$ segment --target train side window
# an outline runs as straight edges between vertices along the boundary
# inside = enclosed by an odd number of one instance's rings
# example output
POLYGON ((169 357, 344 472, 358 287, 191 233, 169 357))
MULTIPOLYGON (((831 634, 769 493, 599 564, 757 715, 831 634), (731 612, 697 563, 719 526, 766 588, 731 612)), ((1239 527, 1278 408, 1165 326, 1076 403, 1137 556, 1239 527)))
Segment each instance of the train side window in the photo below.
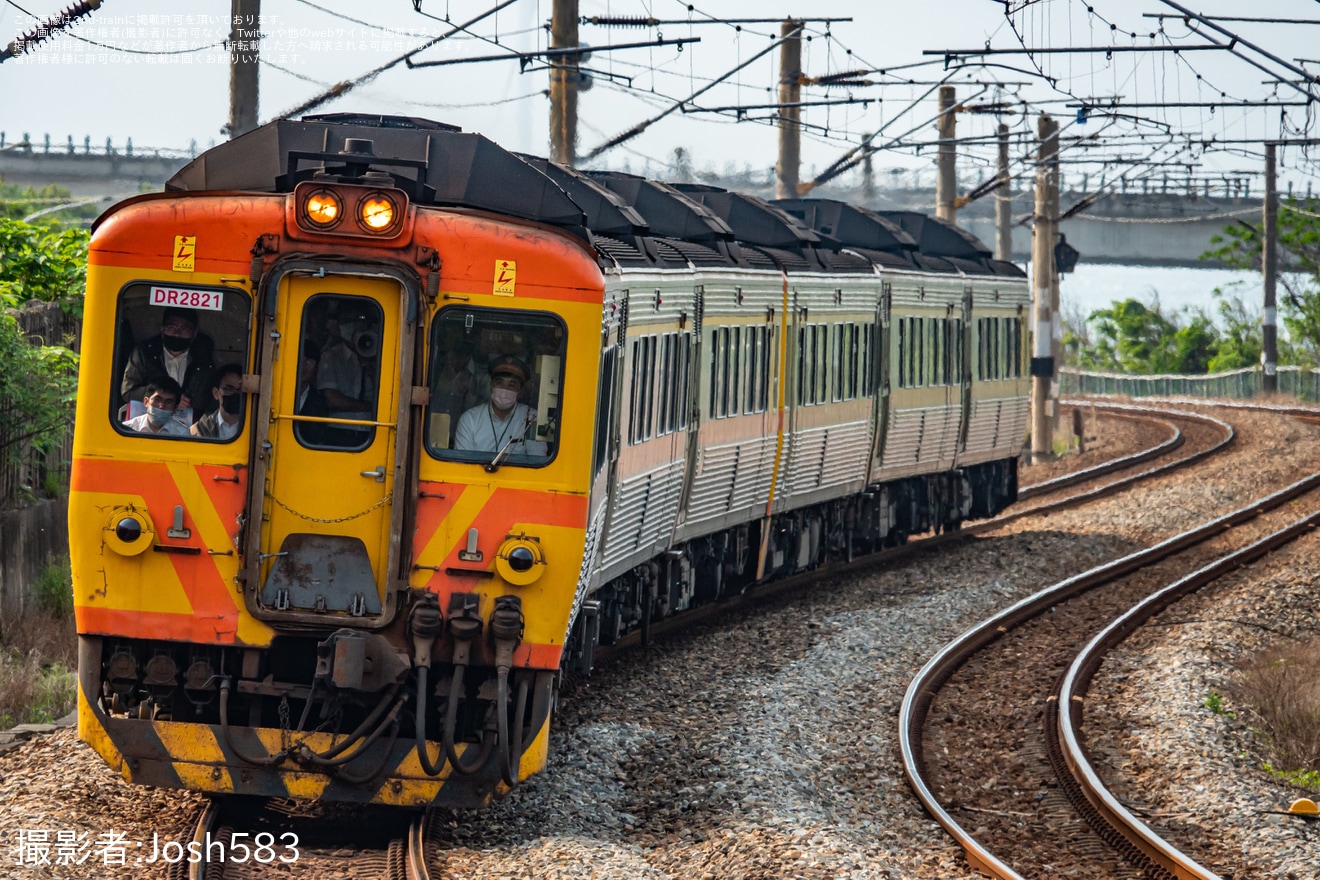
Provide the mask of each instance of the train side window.
POLYGON ((686 429, 688 422, 691 375, 692 335, 689 331, 677 336, 679 349, 677 354, 678 372, 675 392, 673 396, 673 404, 675 411, 673 419, 674 423, 678 429, 686 429))
POLYGON ((614 385, 619 350, 617 345, 611 345, 602 352, 600 368, 600 383, 598 391, 596 432, 593 456, 593 475, 598 475, 608 459, 609 443, 613 425, 614 385))
POLYGON ((643 388, 641 405, 644 422, 642 440, 651 439, 654 435, 655 408, 657 336, 651 335, 644 338, 644 362, 642 366, 643 380, 643 388))
POLYGON ((813 404, 823 403, 827 398, 830 366, 828 325, 818 323, 815 327, 816 343, 816 354, 815 359, 816 371, 815 375, 816 379, 813 390, 813 404))
POLYGON ((536 467, 548 464, 557 453, 568 333, 560 318, 548 313, 508 309, 490 309, 455 305, 441 309, 432 323, 429 361, 431 401, 427 408, 425 439, 428 454, 437 459, 487 465, 502 451, 501 464, 536 467), (463 368, 471 375, 468 386, 478 386, 477 401, 453 399, 447 392, 447 363, 466 359, 463 368))
POLYGON ((673 363, 673 333, 667 333, 662 336, 660 342, 660 354, 659 361, 661 374, 658 386, 659 390, 659 408, 657 422, 656 436, 663 436, 671 433, 673 429, 670 419, 670 401, 674 376, 673 363))
POLYGON ((1010 344, 1009 348, 1011 359, 1011 370, 1010 374, 1012 378, 1020 378, 1022 374, 1022 342, 1021 325, 1017 319, 1008 319, 1010 344))
POLYGON ((134 282, 121 289, 118 305, 116 349, 114 355, 108 416, 118 432, 129 435, 232 443, 244 433, 248 400, 241 390, 241 378, 248 370, 249 358, 251 298, 238 289, 197 286, 185 288, 147 282, 134 282))
POLYGON ((902 318, 897 321, 898 344, 895 348, 898 362, 898 369, 897 386, 904 389, 907 385, 906 352, 908 347, 907 334, 907 318, 902 318))

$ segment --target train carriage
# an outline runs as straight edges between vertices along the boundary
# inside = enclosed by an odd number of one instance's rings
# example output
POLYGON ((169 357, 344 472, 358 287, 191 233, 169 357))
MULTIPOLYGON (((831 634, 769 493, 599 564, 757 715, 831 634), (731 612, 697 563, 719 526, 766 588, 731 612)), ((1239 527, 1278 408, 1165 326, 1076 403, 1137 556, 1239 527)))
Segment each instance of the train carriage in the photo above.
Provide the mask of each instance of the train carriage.
POLYGON ((775 204, 705 186, 662 184, 619 173, 585 173, 503 151, 486 139, 426 120, 335 114, 270 124, 201 155, 160 192, 124 201, 96 222, 90 253, 70 513, 80 663, 79 732, 128 781, 200 791, 402 804, 479 805, 544 767, 554 690, 564 671, 589 671, 596 644, 752 584, 996 511, 1012 501, 1025 416, 1023 278, 945 225, 802 199, 775 204))

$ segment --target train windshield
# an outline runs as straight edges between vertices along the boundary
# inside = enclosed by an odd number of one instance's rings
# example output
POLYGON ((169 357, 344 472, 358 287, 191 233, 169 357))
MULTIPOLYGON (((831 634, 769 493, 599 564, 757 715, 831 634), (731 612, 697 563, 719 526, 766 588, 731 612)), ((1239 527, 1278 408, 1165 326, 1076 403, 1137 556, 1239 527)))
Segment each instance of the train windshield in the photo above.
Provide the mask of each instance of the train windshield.
POLYGON ((140 282, 125 286, 119 298, 110 418, 120 432, 147 437, 231 442, 243 432, 248 397, 241 390, 242 376, 247 372, 250 300, 245 292, 231 288, 186 287, 140 282))
POLYGON ((563 323, 553 315, 520 311, 451 307, 441 311, 432 327, 430 380, 431 400, 427 413, 426 446, 435 458, 476 463, 539 466, 547 463, 555 456, 560 408, 559 394, 567 336, 563 323))

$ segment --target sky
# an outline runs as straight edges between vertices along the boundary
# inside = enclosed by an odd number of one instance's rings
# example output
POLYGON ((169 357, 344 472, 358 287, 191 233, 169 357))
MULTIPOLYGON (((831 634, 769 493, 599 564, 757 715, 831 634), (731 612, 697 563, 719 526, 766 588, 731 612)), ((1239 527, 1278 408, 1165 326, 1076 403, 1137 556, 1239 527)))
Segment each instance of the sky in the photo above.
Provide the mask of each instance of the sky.
MULTIPOLYGON (((612 28, 583 24, 579 38, 595 47, 658 39, 699 38, 701 42, 594 53, 591 89, 580 96, 579 155, 682 100, 770 46, 780 27, 775 23, 705 23, 711 20, 807 14, 853 21, 808 22, 802 67, 809 77, 860 69, 874 85, 803 89, 803 101, 839 102, 804 108, 803 178, 825 168, 878 129, 877 183, 933 182, 934 95, 917 102, 950 72, 925 50, 1039 47, 1206 45, 1179 20, 1148 19, 1142 13, 1177 12, 1166 0, 1014 0, 1011 18, 999 0, 817 0, 771 6, 762 0, 580 0, 580 15, 648 16, 677 22, 653 27, 612 28)), ((66 33, 0 65, 0 127, 8 147, 27 133, 39 145, 48 133, 57 149, 90 136, 92 144, 183 150, 221 140, 228 111, 227 1, 110 0, 66 33)), ((1187 161, 1192 152, 1176 146, 1159 149, 1166 129, 1256 141, 1308 127, 1308 108, 1277 106, 1300 98, 1289 86, 1264 85, 1265 73, 1225 51, 1187 51, 985 56, 997 66, 955 69, 949 80, 966 103, 1017 107, 1014 115, 959 114, 959 137, 985 137, 1000 120, 1025 136, 1013 155, 1025 159, 1038 112, 1051 111, 1063 125, 1065 138, 1090 134, 1107 143, 1106 156, 1187 161), (1095 112, 1082 124, 1067 103, 1115 95, 1132 104, 1274 100, 1271 107, 1139 108, 1095 112)), ((451 28, 488 10, 496 0, 419 0, 382 0, 373 4, 335 0, 262 0, 260 118, 267 122, 341 81, 353 81, 451 28)), ((544 155, 548 150, 545 66, 505 60, 411 69, 400 63, 316 111, 354 110, 428 117, 480 132, 510 149, 544 155)), ((746 111, 760 123, 709 112, 674 112, 629 142, 602 155, 594 164, 660 175, 683 147, 695 168, 764 174, 775 162, 777 140, 767 109, 746 111)), ((471 30, 423 51, 414 61, 450 60, 546 47, 552 0, 517 0, 471 30)), ((779 53, 773 49, 716 85, 694 102, 706 108, 773 103, 779 53)), ((1292 66, 1309 57, 1320 26, 1223 22, 1229 28, 1292 66)), ((1274 0, 1261 4, 1206 0, 1195 12, 1320 19, 1313 0, 1274 0)), ((5 42, 68 4, 68 0, 0 0, 0 34, 5 42)), ((1198 167, 1217 176, 1260 173, 1259 146, 1248 144, 1193 157, 1198 167)), ((1065 173, 1110 180, 1122 174, 1186 176, 1179 166, 1065 165, 1065 173)), ((1304 187, 1315 167, 1299 148, 1283 152, 1281 180, 1304 187)), ((985 176, 994 152, 982 144, 959 155, 964 181, 985 176)), ((1065 159, 1100 154, 1068 145, 1065 159)), ((1282 64, 1251 56, 1275 71, 1282 64)))

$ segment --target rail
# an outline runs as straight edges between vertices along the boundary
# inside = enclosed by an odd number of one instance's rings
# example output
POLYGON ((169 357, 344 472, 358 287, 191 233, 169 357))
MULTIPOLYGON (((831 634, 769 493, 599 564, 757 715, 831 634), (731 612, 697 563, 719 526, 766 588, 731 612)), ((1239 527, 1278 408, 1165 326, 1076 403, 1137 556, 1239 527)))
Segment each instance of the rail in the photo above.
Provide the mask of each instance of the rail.
MULTIPOLYGON (((1225 529, 1256 517, 1320 487, 1320 472, 1234 511, 1160 543, 1066 579, 1032 595, 970 628, 938 651, 910 682, 899 712, 900 749, 908 781, 924 807, 962 847, 971 866, 1001 880, 1023 880, 1021 876, 967 832, 935 798, 925 780, 923 733, 926 717, 938 691, 972 655, 1007 632, 1048 611, 1060 602, 1126 575, 1223 533, 1225 529)), ((1123 834, 1141 854, 1155 862, 1157 872, 1189 880, 1218 880, 1215 876, 1164 843, 1144 825, 1143 831, 1125 830, 1123 834)), ((1116 828, 1130 829, 1127 812, 1100 786, 1084 796, 1116 828)), ((1085 693, 1080 671, 1067 691, 1060 691, 1055 707, 1069 705, 1070 713, 1059 712, 1060 737, 1079 743, 1076 731, 1066 732, 1062 725, 1081 709, 1076 697, 1085 693)), ((1081 768, 1081 792, 1091 788, 1086 772, 1099 783, 1083 752, 1066 752, 1066 761, 1081 768)), ((1220 559, 1217 572, 1245 563, 1254 547, 1257 556, 1264 551, 1255 545, 1220 559)), ((1319 513, 1289 527, 1294 535, 1320 522, 1319 513)), ((1113 640, 1127 626, 1135 626, 1126 616, 1106 631, 1113 640)), ((1098 654, 1074 664, 1077 669, 1099 668, 1098 654)), ((1148 600, 1154 604, 1171 602, 1174 596, 1163 590, 1148 600)))

